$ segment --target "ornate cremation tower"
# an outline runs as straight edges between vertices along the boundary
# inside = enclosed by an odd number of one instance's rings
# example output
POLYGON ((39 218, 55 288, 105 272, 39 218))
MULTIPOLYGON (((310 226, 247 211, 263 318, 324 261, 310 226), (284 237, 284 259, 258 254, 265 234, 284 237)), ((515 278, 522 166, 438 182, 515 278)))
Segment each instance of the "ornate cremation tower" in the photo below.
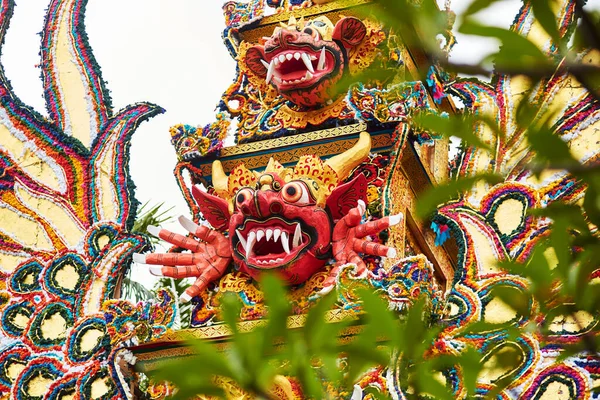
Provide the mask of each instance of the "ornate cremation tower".
MULTIPOLYGON (((451 78, 371 13, 370 0, 256 0, 225 3, 224 42, 238 66, 233 83, 220 98, 216 121, 203 127, 176 125, 170 132, 179 161, 174 174, 195 220, 180 219, 192 235, 184 236, 157 229, 154 233, 175 245, 168 255, 151 253, 147 236, 131 231, 137 206, 127 168, 130 138, 138 124, 163 110, 153 104, 135 104, 117 112, 112 109, 108 93, 86 39, 83 22, 84 0, 51 0, 42 37, 42 74, 49 117, 45 118, 19 101, 2 72, 0 81, 0 392, 8 399, 133 398, 137 390, 132 367, 152 369, 155 361, 189 354, 181 339, 186 336, 226 343, 230 333, 217 312, 223 294, 232 293, 243 300, 240 329, 252 330, 266 314, 263 296, 256 281, 264 270, 275 270, 291 286, 292 327, 304 324, 306 311, 330 291, 338 297, 327 318, 332 322, 361 312, 361 301, 350 293, 357 286, 374 289, 399 314, 424 295, 433 319, 443 327, 432 352, 454 355, 469 345, 485 356, 476 390, 484 395, 504 376, 513 379, 501 398, 532 398, 568 392, 572 398, 590 398, 589 390, 599 378, 599 360, 588 354, 559 359, 561 346, 576 340, 597 325, 599 316, 579 314, 577 323, 555 323, 552 337, 541 338, 524 330, 512 341, 499 328, 478 336, 461 334, 472 322, 520 326, 544 320, 532 302, 526 314, 511 309, 492 294, 498 287, 524 293, 528 281, 496 267, 496 260, 526 260, 551 223, 527 214, 528 209, 544 207, 556 201, 577 202, 585 187, 562 170, 539 179, 524 168, 530 156, 524 134, 514 121, 519 93, 531 89, 527 80, 497 74, 491 83, 451 78), (175 300, 169 291, 160 291, 157 302, 134 304, 118 299, 121 280, 133 258, 154 273, 177 278, 194 277, 196 281, 180 298, 193 304, 191 328, 184 332, 172 330, 175 300), (501 138, 482 123, 472 127, 477 137, 496 152, 462 146, 450 163, 448 140, 415 129, 412 115, 457 113, 449 96, 454 95, 468 111, 488 115, 507 131, 501 138), (457 177, 470 176, 490 171, 504 178, 498 185, 480 184, 454 202, 441 205, 431 220, 423 222, 414 217, 415 205, 426 188, 457 177), (512 352, 521 363, 510 372, 495 367, 494 356, 512 352), (228 133, 233 131, 235 146, 223 147, 228 133)), ((558 73, 538 86, 536 100, 555 109, 554 131, 569 144, 575 158, 583 164, 597 163, 598 103, 566 73, 558 73)), ((370 370, 357 384, 358 389, 372 387, 397 399, 404 399, 400 360, 390 360, 390 364, 370 370)), ((520 10, 512 29, 536 42, 549 55, 556 51, 526 5, 520 10)), ((566 35, 574 21, 574 2, 564 1, 556 10, 561 35, 566 35)), ((461 370, 454 369, 442 377, 458 399, 466 396, 461 370)), ((0 40, 4 37, 14 5, 12 0, 0 0, 0 40)), ((155 384, 146 390, 152 398, 166 398, 171 388, 155 384)), ((302 393, 291 383, 282 398, 302 398, 302 393)), ((582 59, 598 65, 599 54, 582 52, 582 59)), ((450 47, 452 34, 439 31, 450 47)))

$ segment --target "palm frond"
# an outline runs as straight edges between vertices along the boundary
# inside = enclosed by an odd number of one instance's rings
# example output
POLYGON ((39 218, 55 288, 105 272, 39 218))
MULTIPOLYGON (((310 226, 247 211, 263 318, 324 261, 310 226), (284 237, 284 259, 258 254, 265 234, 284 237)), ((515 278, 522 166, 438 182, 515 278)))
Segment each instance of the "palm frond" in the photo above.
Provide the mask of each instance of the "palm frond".
POLYGON ((122 287, 123 292, 121 297, 127 299, 132 300, 135 302, 143 301, 152 299, 156 298, 153 292, 149 290, 140 283, 131 279, 130 277, 124 277, 122 287))
MULTIPOLYGON (((145 202, 138 210, 138 216, 134 222, 133 231, 138 232, 145 233, 149 225, 158 226, 166 222, 170 222, 174 217, 169 213, 175 208, 173 207, 164 210, 164 202, 157 204, 153 206, 149 206, 149 202, 145 202)), ((154 244, 158 243, 159 239, 152 236, 149 238, 154 244)))

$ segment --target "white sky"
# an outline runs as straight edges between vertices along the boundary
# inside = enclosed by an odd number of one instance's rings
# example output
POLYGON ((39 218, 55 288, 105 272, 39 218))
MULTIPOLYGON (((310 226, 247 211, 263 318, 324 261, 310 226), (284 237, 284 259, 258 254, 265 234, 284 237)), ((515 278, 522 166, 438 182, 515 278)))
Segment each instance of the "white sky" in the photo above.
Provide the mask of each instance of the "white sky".
MULTIPOLYGON (((176 184, 172 171, 176 163, 175 152, 170 143, 169 127, 179 123, 201 126, 214 121, 214 109, 222 93, 234 79, 235 64, 222 42, 221 35, 224 25, 221 9, 222 0, 89 0, 86 16, 87 33, 95 55, 111 93, 115 110, 139 101, 149 101, 164 107, 168 112, 143 123, 134 135, 131 150, 131 175, 137 186, 136 196, 142 202, 161 203, 175 207, 174 215, 188 214, 188 210, 176 184)), ((46 116, 40 72, 38 68, 40 39, 37 33, 42 29, 45 9, 49 0, 19 0, 2 51, 1 61, 17 95, 26 103, 46 116)), ((473 62, 494 51, 494 41, 458 36, 458 42, 452 53, 453 59, 463 62, 473 62)), ((514 0, 506 0, 497 3, 480 16, 487 24, 509 27, 521 2, 514 0)), ((454 0, 450 6, 458 15, 470 1, 454 0)), ((182 232, 177 223, 165 225, 169 229, 182 232)))

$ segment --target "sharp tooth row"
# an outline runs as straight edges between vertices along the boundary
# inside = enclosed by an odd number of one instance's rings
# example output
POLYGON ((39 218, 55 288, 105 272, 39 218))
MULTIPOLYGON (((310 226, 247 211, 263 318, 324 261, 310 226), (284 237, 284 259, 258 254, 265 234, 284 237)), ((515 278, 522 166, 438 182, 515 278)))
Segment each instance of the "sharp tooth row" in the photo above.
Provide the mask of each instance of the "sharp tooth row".
MULTIPOLYGON (((274 242, 280 240, 284 251, 288 254, 290 254, 290 244, 288 232, 282 230, 278 228, 272 229, 256 229, 251 231, 245 239, 240 229, 235 231, 240 242, 246 253, 246 257, 254 256, 253 248, 256 243, 262 240, 270 241, 272 238, 274 242)), ((302 244, 302 231, 299 223, 296 223, 292 240, 292 249, 293 249, 302 244)))
POLYGON ((282 258, 276 258, 278 259, 264 260, 256 260, 257 265, 258 264, 267 265, 272 264, 276 264, 284 261, 284 259, 282 258))
MULTIPOLYGON (((266 83, 268 84, 273 77, 277 82, 284 83, 298 83, 311 78, 315 72, 312 62, 314 60, 318 60, 316 56, 308 54, 304 52, 297 52, 293 53, 281 54, 272 59, 270 63, 268 63, 264 60, 260 60, 267 70, 266 83), (274 75, 274 69, 281 63, 291 60, 291 59, 300 60, 301 58, 307 70, 307 74, 303 78, 295 80, 283 80, 279 77, 274 75)), ((323 47, 321 51, 317 69, 320 71, 325 69, 325 47, 323 47)))
MULTIPOLYGON (((298 52, 294 53, 281 54, 273 58, 272 62, 276 67, 281 63, 283 63, 292 59, 298 60, 301 58, 306 58, 309 62, 312 61, 317 60, 317 56, 303 52, 298 52)), ((326 50, 324 46, 320 53, 319 62, 324 65, 325 61, 325 54, 326 50)), ((261 61, 268 69, 267 65, 269 65, 266 61, 262 60, 261 61)), ((306 67, 309 68, 309 66, 305 60, 306 67)), ((310 67, 312 68, 312 64, 310 67)))
POLYGON ((309 71, 307 71, 304 77, 294 80, 281 80, 282 83, 286 84, 299 83, 312 78, 313 76, 313 74, 309 71))

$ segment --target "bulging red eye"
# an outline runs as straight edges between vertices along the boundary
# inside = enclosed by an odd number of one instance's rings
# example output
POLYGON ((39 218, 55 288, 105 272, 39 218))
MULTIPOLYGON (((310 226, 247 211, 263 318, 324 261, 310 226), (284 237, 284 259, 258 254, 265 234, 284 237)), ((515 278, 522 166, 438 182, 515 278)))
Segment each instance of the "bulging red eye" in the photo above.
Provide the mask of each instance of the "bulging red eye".
POLYGON ((286 202, 299 205, 305 205, 310 203, 311 198, 309 194, 308 190, 305 184, 301 182, 297 181, 293 181, 286 184, 281 191, 282 197, 286 202))
POLYGON ((246 201, 252 198, 253 194, 253 190, 248 188, 244 188, 240 190, 239 190, 237 194, 235 199, 236 205, 239 208, 246 201))

